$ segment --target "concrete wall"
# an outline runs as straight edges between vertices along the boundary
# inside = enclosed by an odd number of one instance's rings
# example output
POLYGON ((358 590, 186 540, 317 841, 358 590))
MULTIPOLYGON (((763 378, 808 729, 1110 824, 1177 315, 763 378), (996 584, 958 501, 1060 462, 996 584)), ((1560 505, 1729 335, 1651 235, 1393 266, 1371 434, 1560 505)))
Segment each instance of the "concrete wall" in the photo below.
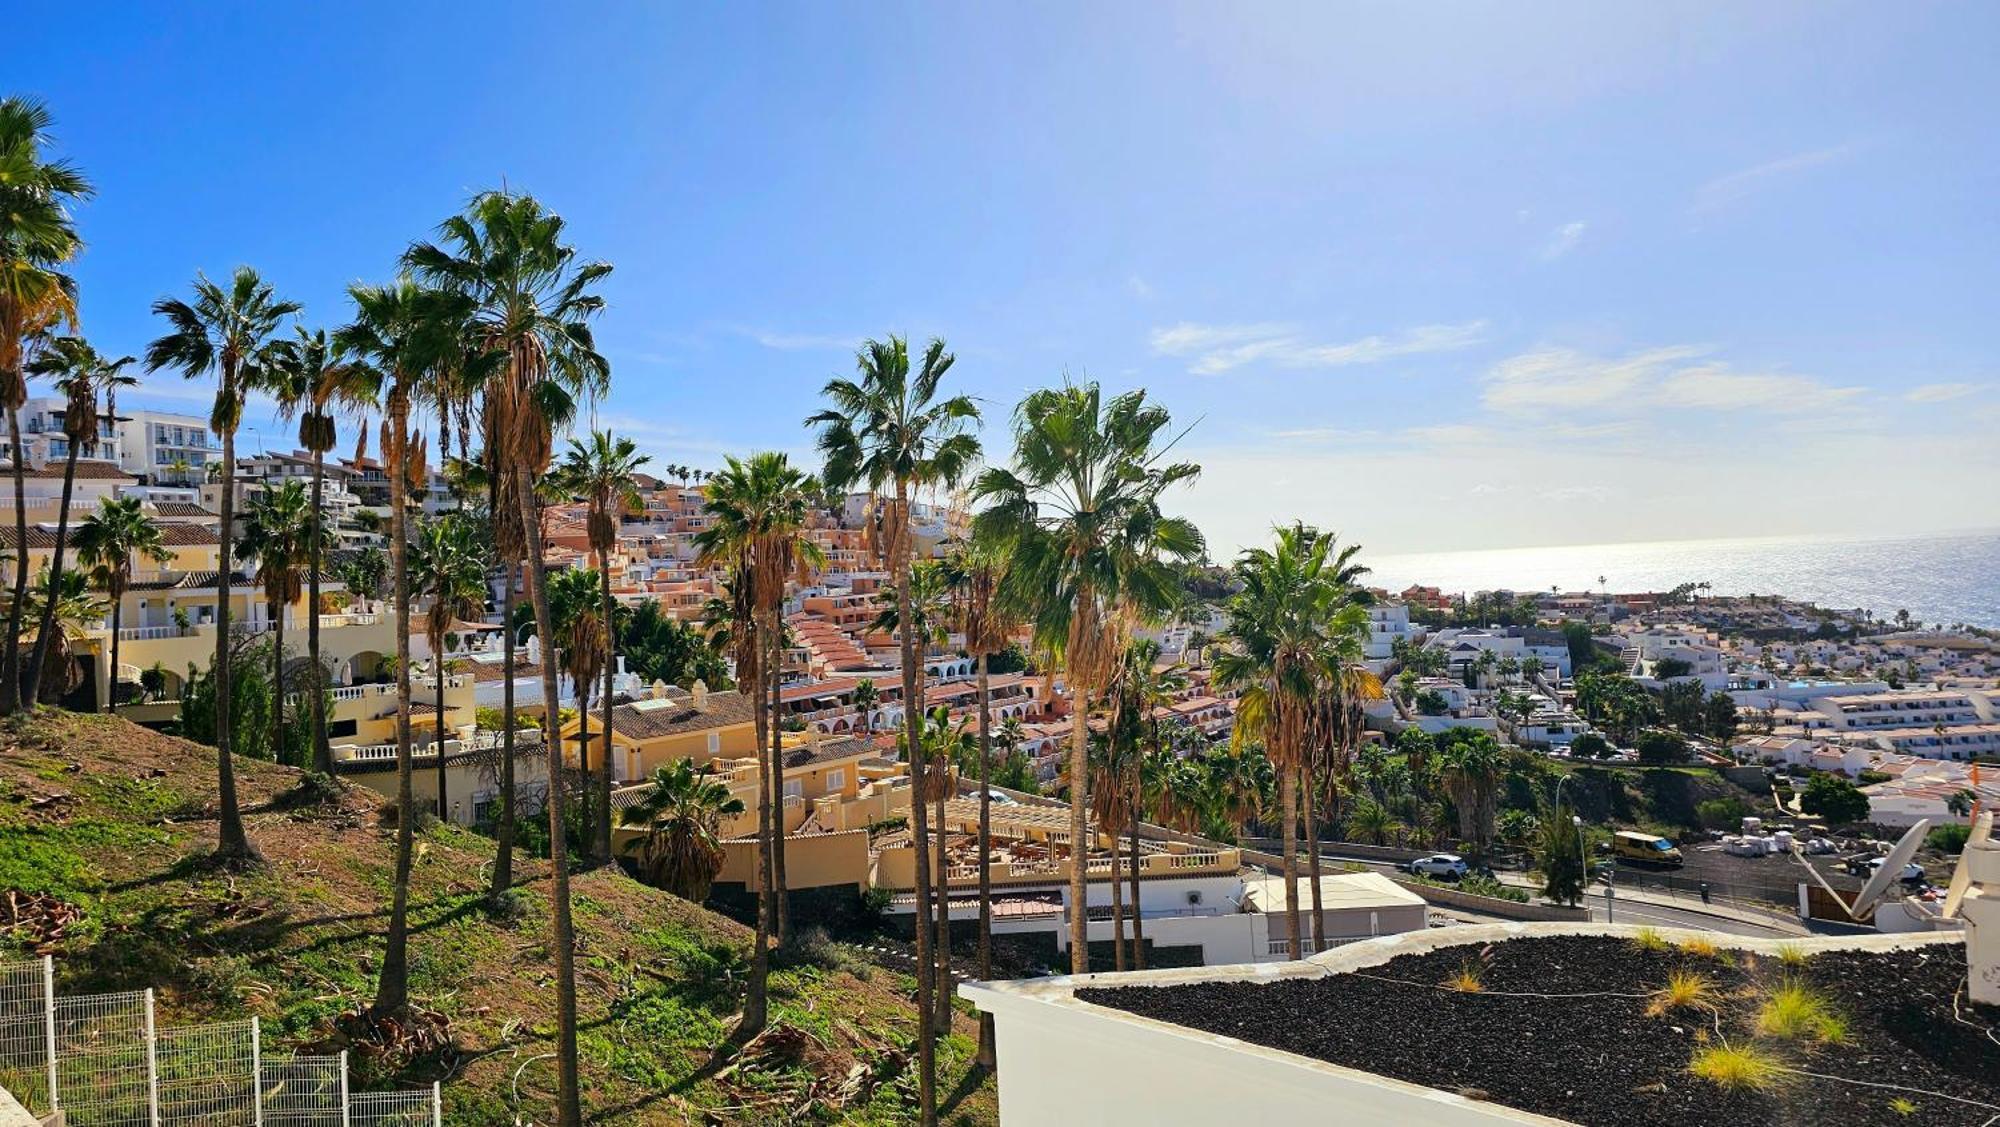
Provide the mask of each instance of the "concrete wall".
POLYGON ((1456 889, 1393 878, 1396 883, 1432 903, 1465 908, 1510 919, 1545 922, 1586 922, 1589 918, 1588 909, 1581 907, 1572 908, 1560 905, 1534 902, 1526 903, 1469 893, 1456 889))
MULTIPOLYGON (((847 832, 787 837, 785 847, 786 887, 793 890, 837 886, 866 886, 870 868, 866 831, 847 832)), ((752 887, 762 887, 757 877, 755 838, 739 838, 724 842, 725 863, 716 883, 737 883, 752 887)), ((624 839, 633 836, 632 831, 614 831, 614 837, 624 839)))

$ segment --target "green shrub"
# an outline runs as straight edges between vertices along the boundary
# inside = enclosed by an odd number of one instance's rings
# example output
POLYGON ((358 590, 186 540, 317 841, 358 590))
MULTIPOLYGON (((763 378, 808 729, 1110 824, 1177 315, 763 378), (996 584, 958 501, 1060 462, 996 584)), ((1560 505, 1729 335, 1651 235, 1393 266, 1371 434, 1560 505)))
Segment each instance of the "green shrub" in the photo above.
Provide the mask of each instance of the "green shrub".
POLYGON ((1970 833, 1970 826, 1960 823, 1949 823, 1933 828, 1926 837, 1926 847, 1944 854, 1958 854, 1963 852, 1970 833))

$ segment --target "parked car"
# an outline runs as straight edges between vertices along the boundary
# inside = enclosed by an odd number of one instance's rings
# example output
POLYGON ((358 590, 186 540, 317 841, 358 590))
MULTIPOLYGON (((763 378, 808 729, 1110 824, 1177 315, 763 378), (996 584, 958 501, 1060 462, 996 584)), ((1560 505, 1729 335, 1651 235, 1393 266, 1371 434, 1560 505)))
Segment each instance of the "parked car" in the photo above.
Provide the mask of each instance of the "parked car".
MULTIPOLYGON (((1927 879, 1924 869, 1919 865, 1912 862, 1904 865, 1897 879, 1906 883, 1914 883, 1923 881, 1927 879)), ((1868 863, 1868 875, 1872 876, 1879 872, 1884 862, 1884 858, 1876 858, 1868 863)))
POLYGON ((1465 876, 1468 871, 1468 865, 1460 855, 1446 853, 1437 853, 1410 861, 1402 867, 1412 873, 1440 879, 1456 880, 1465 876))

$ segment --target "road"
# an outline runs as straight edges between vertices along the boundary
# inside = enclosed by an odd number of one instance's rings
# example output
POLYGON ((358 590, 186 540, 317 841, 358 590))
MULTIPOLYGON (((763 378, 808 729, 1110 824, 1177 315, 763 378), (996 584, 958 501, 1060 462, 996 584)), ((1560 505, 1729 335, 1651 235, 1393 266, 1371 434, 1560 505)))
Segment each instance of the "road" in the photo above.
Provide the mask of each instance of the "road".
MULTIPOLYGON (((1584 899, 1593 921, 1711 930, 1727 934, 1764 937, 1801 934, 1803 929, 1788 925, 1776 916, 1768 925, 1651 902, 1637 902, 1623 895, 1614 894, 1608 905, 1602 886, 1594 886, 1584 899)), ((1391 874, 1397 871, 1394 864, 1377 860, 1344 856, 1330 851, 1322 854, 1325 860, 1360 866, 1380 873, 1391 874)), ((1480 922, 1501 922, 1501 917, 1491 917, 1454 908, 1443 908, 1446 914, 1480 922)), ((1515 874, 1501 874, 1509 883, 1522 884, 1515 874)))

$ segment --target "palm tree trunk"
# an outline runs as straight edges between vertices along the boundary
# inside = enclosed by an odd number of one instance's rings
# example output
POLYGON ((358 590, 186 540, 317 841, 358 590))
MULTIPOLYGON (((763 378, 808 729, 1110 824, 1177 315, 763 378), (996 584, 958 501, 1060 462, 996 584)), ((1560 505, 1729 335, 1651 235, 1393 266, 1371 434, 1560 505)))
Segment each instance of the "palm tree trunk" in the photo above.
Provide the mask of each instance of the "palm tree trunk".
POLYGON ((449 819, 451 811, 447 798, 447 779, 445 745, 446 740, 445 673, 442 651, 443 638, 441 634, 431 639, 432 659, 434 670, 436 718, 434 756, 438 814, 439 819, 449 819))
POLYGON ((948 847, 949 834, 946 807, 947 798, 953 786, 951 776, 953 765, 947 755, 933 765, 941 777, 933 814, 934 866, 938 886, 937 907, 937 944, 935 949, 938 963, 935 1003, 937 1012, 936 1025, 941 1034, 948 1035, 951 1024, 953 989, 951 967, 952 939, 948 847))
MULTIPOLYGON (((587 863, 594 855, 595 804, 593 794, 592 773, 589 769, 587 744, 579 740, 579 767, 581 783, 578 795, 579 838, 578 847, 581 856, 587 863)), ((579 678, 575 687, 579 706, 579 732, 583 730, 582 720, 589 716, 590 681, 579 678)), ((554 659, 554 648, 550 647, 543 652, 550 661, 554 659)), ((559 715, 555 722, 560 723, 559 715)))
POLYGON ((407 1007, 409 886, 413 860, 414 804, 410 713, 411 693, 409 633, 411 592, 407 558, 404 459, 407 449, 407 403, 404 391, 398 386, 391 394, 392 448, 383 452, 389 469, 391 514, 390 550, 392 581, 397 608, 396 651, 397 706, 396 717, 396 745, 398 784, 398 808, 395 869, 390 920, 374 1009, 380 1016, 398 1013, 407 1007))
POLYGON ((274 762, 283 763, 284 710, 286 701, 284 689, 283 605, 272 599, 270 605, 274 620, 273 681, 274 694, 271 727, 271 755, 274 762))
POLYGON ((1113 827, 1099 827, 1107 829, 1111 837, 1111 867, 1109 874, 1111 909, 1111 942, 1114 972, 1125 971, 1125 953, 1123 907, 1123 881, 1118 871, 1119 854, 1117 829, 1113 827))
POLYGON ((907 526, 908 484, 898 480, 895 501, 903 528, 892 547, 892 568, 897 600, 902 669, 905 742, 911 766, 911 819, 916 897, 913 925, 916 956, 920 1123, 924 1127, 936 1127, 934 991, 942 988, 936 980, 930 933, 932 877, 928 847, 929 817, 922 797, 928 757, 922 739, 923 724, 920 668, 914 640, 909 537, 907 526))
POLYGON ((1132 814, 1129 821, 1129 873, 1132 928, 1131 947, 1133 969, 1146 970, 1144 947, 1139 868, 1141 860, 1140 843, 1140 808, 1141 790, 1135 769, 1135 776, 1132 799, 1132 814))
POLYGON ((325 672, 322 663, 321 640, 321 573, 325 563, 322 540, 324 535, 322 509, 323 501, 324 453, 316 449, 313 453, 313 477, 311 487, 310 542, 308 552, 308 654, 312 675, 310 682, 311 761, 315 771, 330 775, 334 770, 327 731, 325 672))
MULTIPOLYGON (((612 833, 611 798, 613 775, 611 732, 616 665, 615 609, 612 594, 609 550, 601 555, 601 590, 606 646, 604 677, 601 701, 602 715, 602 779, 598 799, 601 829, 598 860, 602 864, 610 864, 612 857, 612 833)), ((580 722, 580 730, 586 725, 580 722)))
POLYGON ((1089 695, 1082 686, 1072 684, 1070 688, 1075 703, 1070 754, 1070 837, 1069 922, 1072 974, 1086 974, 1089 968, 1087 890, 1086 876, 1088 823, 1087 756, 1089 695))
POLYGON ((786 868, 787 834, 784 809, 784 779, 781 712, 781 686, 783 635, 781 615, 774 615, 771 641, 769 702, 771 717, 769 732, 769 784, 774 815, 770 856, 774 935, 778 944, 784 945, 790 938, 787 872, 786 868))
POLYGON ((67 453, 55 544, 50 566, 49 597, 45 599, 29 666, 24 681, 24 694, 31 708, 39 701, 40 683, 54 629, 56 599, 54 595, 63 571, 68 528, 69 510, 80 445, 72 440, 67 453))
POLYGON ((109 585, 109 592, 112 602, 112 627, 109 641, 110 653, 110 664, 105 712, 115 715, 117 689, 120 667, 120 635, 122 628, 122 608, 123 586, 115 578, 109 585))
MULTIPOLYGON (((980 981, 992 980, 991 841, 991 748, 988 655, 983 649, 977 658, 979 776, 978 873, 978 908, 977 965, 980 981)), ((981 1011, 975 1064, 990 1071, 997 1067, 995 1033, 991 1015, 981 1011)))
MULTIPOLYGON (((219 554, 217 578, 215 685, 215 739, 218 759, 219 823, 218 859, 231 862, 248 862, 262 859, 245 831, 238 801, 232 758, 232 735, 233 671, 230 659, 230 605, 233 571, 234 472, 235 468, 234 426, 221 428, 222 485, 219 502, 219 554)), ((224 371, 222 396, 232 400, 236 393, 236 374, 233 368, 224 371)))
MULTIPOLYGON (((500 765, 496 856, 489 895, 496 898, 512 886, 513 853, 516 830, 515 807, 515 645, 514 624, 516 564, 508 562, 503 565, 504 574, 502 600, 503 626, 503 731, 501 735, 502 760, 500 765)), ((489 487, 489 501, 495 495, 489 487)))
POLYGON ((20 642, 31 555, 27 545, 28 524, 26 515, 24 451, 17 408, 9 407, 6 412, 11 444, 12 469, 11 473, 14 493, 16 544, 14 581, 4 648, 0 650, 0 713, 12 713, 21 706, 21 679, 20 642))
POLYGON ((533 485, 527 467, 518 465, 513 469, 527 538, 530 597, 539 637, 544 638, 541 671, 549 780, 548 807, 552 855, 553 939, 557 963, 559 1096, 558 1109, 560 1127, 581 1127, 578 1079, 576 991, 574 969, 574 945, 564 813, 563 761, 558 713, 558 683, 552 648, 546 643, 554 637, 547 595, 542 531, 533 485))
POLYGON ((1286 767, 1279 770, 1281 817, 1282 873, 1285 889, 1286 920, 1289 958, 1295 960, 1302 958, 1299 910, 1297 892, 1298 782, 1296 770, 1286 767))
MULTIPOLYGON (((734 1035, 740 1043, 764 1029, 768 1016, 769 939, 774 915, 772 899, 773 885, 770 836, 772 815, 768 782, 767 735, 770 719, 763 700, 767 667, 751 671, 755 676, 744 676, 745 687, 753 700, 753 744, 759 766, 757 784, 757 854, 754 887, 756 906, 751 972, 742 1015, 734 1035)), ((761 656, 762 648, 758 643, 757 651, 761 656)))
POLYGON ((1325 951, 1325 920, 1320 881, 1322 869, 1320 844, 1317 828, 1316 808, 1318 804, 1318 789, 1315 783, 1314 773, 1309 767, 1305 769, 1304 795, 1303 799, 1304 831, 1308 853, 1307 863, 1312 911, 1313 948, 1316 953, 1325 951))

